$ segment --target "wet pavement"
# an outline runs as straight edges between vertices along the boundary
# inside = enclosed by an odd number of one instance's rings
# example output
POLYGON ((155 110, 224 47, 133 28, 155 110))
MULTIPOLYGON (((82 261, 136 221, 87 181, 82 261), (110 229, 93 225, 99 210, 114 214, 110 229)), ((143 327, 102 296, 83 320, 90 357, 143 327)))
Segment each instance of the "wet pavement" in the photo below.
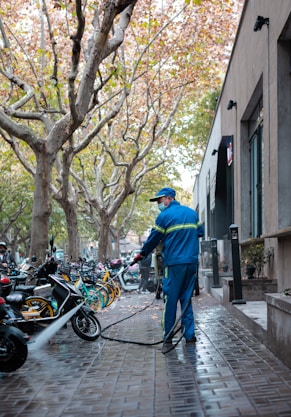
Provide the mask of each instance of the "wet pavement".
POLYGON ((202 291, 193 301, 196 323, 196 335, 198 340, 196 346, 185 344, 183 340, 168 354, 162 354, 160 321, 164 302, 154 299, 154 294, 123 294, 119 302, 97 314, 103 328, 124 318, 133 316, 109 328, 104 332, 104 336, 133 342, 127 343, 100 338, 94 342, 83 341, 75 335, 70 325, 62 329, 36 353, 30 350, 28 360, 18 371, 8 374, 0 373, 0 417, 75 417, 79 416, 112 417, 256 417, 291 417, 291 370, 286 367, 251 334, 248 329, 210 295, 202 291))

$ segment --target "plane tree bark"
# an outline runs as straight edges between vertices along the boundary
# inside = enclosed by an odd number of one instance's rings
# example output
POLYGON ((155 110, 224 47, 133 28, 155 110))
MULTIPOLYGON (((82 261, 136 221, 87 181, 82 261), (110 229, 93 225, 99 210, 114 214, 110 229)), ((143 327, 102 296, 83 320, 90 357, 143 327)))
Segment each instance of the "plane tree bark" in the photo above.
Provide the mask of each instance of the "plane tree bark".
MULTIPOLYGON (((1 69, 1 73, 17 90, 24 92, 20 99, 12 103, 3 103, 0 108, 0 129, 7 134, 2 136, 5 140, 9 134, 9 142, 13 148, 17 150, 20 161, 25 162, 25 157, 16 143, 18 139, 26 143, 34 153, 35 159, 35 164, 32 170, 34 177, 34 200, 32 216, 31 241, 30 254, 34 254, 40 259, 44 259, 48 242, 48 227, 51 210, 50 203, 50 188, 52 181, 52 169, 58 153, 66 142, 70 140, 83 121, 87 113, 94 94, 94 85, 100 64, 120 46, 137 0, 109 0, 103 3, 103 8, 95 12, 95 25, 91 39, 91 48, 77 89, 76 81, 79 69, 81 46, 85 24, 84 12, 81 0, 75 0, 75 6, 77 21, 77 28, 75 34, 70 37, 73 43, 71 57, 72 61, 70 73, 68 77, 68 94, 69 102, 66 111, 58 87, 55 89, 58 101, 58 108, 51 108, 48 104, 43 90, 38 98, 32 84, 27 82, 16 74, 16 69, 11 64, 10 59, 4 52, 4 63, 1 69), (120 16, 118 29, 113 36, 109 37, 115 17, 120 16), (35 129, 31 124, 20 123, 28 120, 37 121, 35 129), (34 109, 27 110, 31 104, 34 109)), ((52 77, 57 86, 58 78, 58 62, 56 50, 56 42, 52 30, 50 30, 51 47, 54 58, 54 68, 52 77)), ((1 23, 1 33, 6 48, 10 49, 9 37, 5 31, 3 23, 1 23)), ((51 25, 45 1, 42 1, 42 9, 50 29, 51 25)), ((32 70, 36 72, 31 62, 32 70)))

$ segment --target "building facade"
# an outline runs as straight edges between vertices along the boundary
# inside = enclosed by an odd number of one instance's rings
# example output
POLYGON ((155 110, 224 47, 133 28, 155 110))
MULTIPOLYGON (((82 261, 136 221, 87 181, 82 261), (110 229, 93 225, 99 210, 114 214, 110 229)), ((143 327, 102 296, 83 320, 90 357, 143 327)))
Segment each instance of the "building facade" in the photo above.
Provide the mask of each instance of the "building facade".
POLYGON ((291 0, 246 0, 243 9, 235 41, 217 108, 215 117, 201 168, 194 185, 194 203, 205 226, 206 238, 217 238, 221 263, 230 263, 229 226, 235 223, 238 227, 242 251, 251 243, 263 243, 272 255, 265 267, 265 274, 269 278, 278 280, 278 291, 291 286, 291 88, 291 0))

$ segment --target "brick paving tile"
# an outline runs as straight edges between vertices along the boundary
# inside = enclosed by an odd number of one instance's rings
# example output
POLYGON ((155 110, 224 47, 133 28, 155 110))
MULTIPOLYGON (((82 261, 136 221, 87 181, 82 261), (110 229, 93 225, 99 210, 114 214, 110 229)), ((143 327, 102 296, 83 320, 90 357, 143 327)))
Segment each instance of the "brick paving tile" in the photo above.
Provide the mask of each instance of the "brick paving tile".
POLYGON ((123 294, 120 301, 98 313, 103 328, 133 314, 130 318, 105 330, 104 337, 94 342, 83 341, 75 335, 70 325, 62 329, 37 352, 29 351, 28 359, 22 368, 10 374, 0 374, 0 417, 75 417, 79 416, 112 417, 291 417, 291 372, 236 319, 209 295, 201 292, 200 296, 192 298, 196 322, 197 346, 186 345, 183 340, 171 351, 164 355, 161 351, 162 334, 160 324, 163 306, 162 300, 155 300, 153 295, 123 294), (131 344, 108 340, 107 337, 135 342, 131 344))

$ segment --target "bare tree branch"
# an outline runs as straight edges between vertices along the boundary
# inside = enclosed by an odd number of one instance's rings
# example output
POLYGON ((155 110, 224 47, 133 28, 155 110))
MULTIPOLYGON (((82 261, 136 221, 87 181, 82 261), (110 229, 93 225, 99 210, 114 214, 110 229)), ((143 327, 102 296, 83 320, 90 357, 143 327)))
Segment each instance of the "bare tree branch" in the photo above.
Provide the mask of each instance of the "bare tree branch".
POLYGON ((30 165, 27 159, 21 151, 18 143, 15 139, 16 138, 10 138, 6 133, 6 132, 1 129, 0 128, 0 133, 3 138, 11 147, 16 155, 18 159, 27 171, 33 176, 35 175, 35 170, 31 164, 30 165))
POLYGON ((26 95, 10 106, 7 112, 13 111, 25 105, 33 96, 34 98, 34 91, 32 87, 15 75, 6 71, 0 69, 0 73, 8 79, 13 83, 15 84, 24 91, 26 92, 26 95))
MULTIPOLYGON (((113 49, 107 49, 107 55, 103 52, 107 47, 108 35, 112 27, 114 19, 118 13, 122 14, 126 14, 126 20, 128 26, 130 18, 137 0, 116 0, 115 2, 111 1, 107 1, 104 5, 104 15, 100 29, 95 35, 87 64, 82 77, 76 101, 76 107, 79 118, 83 120, 85 112, 88 108, 92 91, 94 90, 94 84, 97 72, 100 62, 102 62, 109 53, 112 53, 113 49)), ((123 25, 123 37, 125 27, 123 25)), ((122 42, 123 38, 119 40, 122 42)), ((119 18, 122 19, 123 16, 119 18)))
POLYGON ((72 53, 72 66, 71 71, 68 78, 68 85, 69 87, 68 91, 70 106, 71 115, 74 120, 78 121, 78 116, 77 111, 75 105, 76 96, 75 89, 75 81, 77 76, 80 59, 81 45, 81 41, 83 36, 85 25, 85 19, 84 15, 82 11, 82 4, 81 0, 76 0, 76 11, 78 22, 77 32, 70 37, 73 42, 72 53))
POLYGON ((16 123, 8 117, 7 117, 5 113, 0 109, 0 124, 1 128, 7 132, 12 136, 15 136, 19 138, 24 140, 26 142, 32 147, 30 148, 35 148, 39 142, 37 137, 32 129, 28 128, 26 125, 22 125, 18 123, 16 123))
POLYGON ((48 26, 52 50, 54 58, 53 72, 51 78, 55 83, 55 87, 56 89, 58 102, 60 111, 64 114, 66 112, 64 111, 62 102, 61 93, 58 84, 58 56, 56 48, 57 43, 54 36, 52 27, 45 0, 42 0, 42 9, 46 17, 47 22, 48 26))

